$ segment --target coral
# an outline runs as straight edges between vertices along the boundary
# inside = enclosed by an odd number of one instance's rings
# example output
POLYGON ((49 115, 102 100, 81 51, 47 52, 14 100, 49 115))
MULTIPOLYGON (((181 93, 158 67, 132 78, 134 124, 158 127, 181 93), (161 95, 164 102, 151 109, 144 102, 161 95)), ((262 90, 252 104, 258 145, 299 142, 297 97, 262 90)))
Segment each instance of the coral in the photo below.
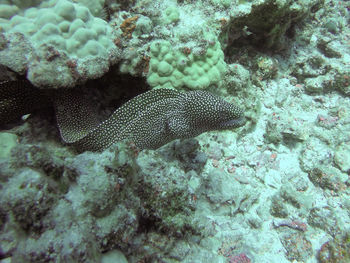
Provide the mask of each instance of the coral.
POLYGON ((331 41, 331 39, 326 37, 321 37, 323 38, 320 38, 317 44, 317 46, 321 52, 322 53, 327 57, 330 58, 341 58, 342 56, 341 50, 342 48, 342 44, 337 41, 331 41))
POLYGON ((207 23, 205 17, 197 7, 193 7, 197 12, 193 12, 184 6, 178 4, 174 1, 139 1, 133 10, 120 12, 120 16, 113 19, 110 23, 115 25, 118 42, 125 47, 121 56, 120 70, 124 73, 130 73, 135 76, 146 76, 148 84, 156 88, 163 87, 199 89, 205 89, 212 85, 220 86, 222 78, 226 70, 226 65, 221 47, 217 37, 218 33, 214 25, 207 23), (125 23, 135 16, 140 17, 135 23, 135 30, 132 23, 125 23), (120 25, 124 26, 120 31, 120 25))
POLYGON ((346 187, 344 183, 344 178, 338 170, 333 167, 329 167, 325 166, 325 167, 320 166, 320 167, 313 168, 308 174, 308 176, 310 180, 314 185, 322 188, 323 189, 328 189, 337 192, 345 189, 346 187))
POLYGON ((333 239, 323 244, 320 249, 318 253, 318 258, 320 263, 344 263, 349 262, 350 258, 350 232, 346 232, 342 234, 337 234, 333 239))
MULTIPOLYGON (((133 16, 129 18, 138 17, 138 19, 134 21, 130 29, 126 28, 120 28, 119 37, 116 37, 116 41, 121 45, 127 46, 123 51, 122 55, 123 59, 120 64, 120 72, 124 73, 128 73, 134 76, 146 76, 148 72, 149 68, 149 61, 150 59, 147 55, 146 50, 148 46, 147 39, 151 37, 151 35, 153 28, 153 23, 148 17, 141 15, 133 16)), ((113 21, 113 23, 118 23, 124 24, 126 20, 121 21, 113 21)))
POLYGON ((215 166, 210 170, 210 175, 205 181, 206 188, 207 190, 205 194, 210 202, 214 204, 229 204, 230 206, 231 213, 248 212, 257 201, 259 198, 259 193, 257 193, 248 185, 243 188, 241 184, 236 180, 232 180, 232 175, 227 172, 223 172, 215 166))
POLYGON ((334 157, 334 161, 339 168, 344 172, 350 172, 350 143, 348 142, 344 142, 338 146, 334 157))
POLYGON ((310 0, 304 1, 300 0, 291 2, 287 1, 270 0, 268 1, 256 1, 240 15, 234 16, 228 22, 222 34, 222 38, 228 39, 228 46, 240 46, 250 44, 260 48, 277 49, 285 48, 286 44, 286 38, 293 25, 295 24, 305 17, 311 12, 315 12, 322 4, 324 0, 310 0))
MULTIPOLYGON (((350 96, 350 67, 348 66, 344 66, 346 67, 341 67, 335 68, 333 72, 330 72, 334 74, 334 79, 329 78, 328 84, 332 84, 330 86, 330 88, 333 88, 339 91, 347 96, 350 96)), ((346 65, 346 63, 344 60, 344 65, 346 65)), ((349 60, 350 58, 350 57, 348 58, 349 60)))
MULTIPOLYGON (((324 0, 326 4, 321 8, 322 0, 105 0, 106 15, 102 8, 103 0, 0 0, 0 23, 5 25, 21 17, 40 23, 39 11, 53 9, 60 3, 69 1, 78 10, 84 3, 94 17, 104 17, 108 21, 106 37, 114 43, 118 62, 102 77, 72 88, 22 86, 26 69, 42 65, 48 74, 36 75, 39 83, 51 73, 61 81, 69 72, 75 84, 83 82, 81 64, 86 58, 72 55, 54 44, 35 46, 31 36, 21 32, 9 33, 15 26, 0 29, 0 63, 6 61, 16 73, 0 66, 0 80, 18 80, 9 84, 0 84, 0 122, 8 131, 0 131, 0 144, 9 148, 0 159, 0 258, 6 262, 102 262, 117 261, 134 263, 161 262, 203 263, 214 262, 349 262, 348 249, 350 216, 349 141, 350 126, 349 73, 349 1, 324 0), (226 110, 217 110, 209 92, 222 105, 221 97, 231 105, 246 105, 243 113, 248 123, 237 130, 212 131, 188 139, 174 140, 156 150, 139 150, 137 146, 164 144, 171 138, 163 138, 174 129, 176 136, 194 136, 199 130, 206 131, 209 126, 224 122, 226 110), (180 64, 189 75, 173 75, 181 70, 176 63, 179 58, 188 58, 188 64, 180 64), (97 153, 86 151, 81 154, 66 145, 72 144, 79 151, 109 148, 97 153), (38 10, 37 17, 27 18, 30 9, 38 10), (153 75, 155 81, 166 81, 150 87, 153 75), (222 66, 213 64, 216 58, 222 66), (61 135, 68 142, 62 144, 61 135), (158 88, 171 87, 167 91, 158 88)), ((227 124, 241 124, 233 112, 227 124)), ((102 65, 96 60, 89 68, 102 65)))
POLYGON ((292 75, 296 77, 299 83, 304 83, 306 91, 311 94, 321 94, 325 92, 331 92, 336 90, 345 95, 350 96, 350 83, 349 79, 350 73, 349 60, 350 62, 349 49, 343 46, 338 41, 332 42, 328 37, 320 37, 315 43, 311 43, 318 48, 309 51, 313 54, 308 56, 305 52, 303 55, 297 57, 295 64, 292 68, 292 75), (338 59, 338 64, 332 61, 336 58, 338 59))
POLYGON ((104 254, 101 259, 101 263, 115 262, 118 263, 128 263, 128 262, 124 255, 118 250, 114 249, 104 254))
POLYGON ((293 231, 289 232, 285 231, 280 234, 281 243, 282 243, 286 251, 286 255, 287 259, 291 261, 295 260, 304 262, 308 260, 312 254, 312 245, 310 241, 305 238, 304 234, 299 232, 297 234, 293 231))
POLYGON ((134 16, 132 17, 126 18, 120 26, 121 31, 122 29, 123 34, 121 34, 125 37, 130 38, 132 37, 132 34, 136 27, 136 23, 139 17, 140 16, 134 16))
MULTIPOLYGON (((116 244, 123 249, 127 249, 128 243, 124 241, 136 233, 138 225, 136 212, 139 208, 138 201, 132 190, 136 182, 134 179, 137 166, 133 160, 133 152, 124 145, 119 144, 114 147, 114 151, 107 151, 98 157, 92 153, 85 153, 74 158, 66 157, 63 164, 64 168, 54 180, 38 166, 31 168, 26 167, 32 157, 32 163, 39 163, 39 159, 29 152, 26 161, 11 166, 12 177, 7 180, 5 189, 0 192, 0 227, 10 230, 10 239, 0 233, 1 245, 1 250, 12 257, 12 261, 19 262, 56 262, 60 261, 79 262, 100 262, 102 252, 114 249, 116 244), (69 176, 69 187, 62 192, 58 186, 68 173, 75 176, 69 176), (22 236, 25 230, 26 238, 18 240, 10 228, 14 227, 22 236)), ((42 166, 47 170, 49 166, 55 166, 55 161, 62 153, 57 152, 46 155, 51 161, 42 166)), ((20 145, 23 151, 28 150, 27 145, 20 145)), ((3 166, 0 166, 2 174, 4 171, 3 166)), ((10 158, 12 163, 17 159, 10 158)))
POLYGON ((315 207, 311 209, 307 219, 308 224, 312 227, 321 229, 328 233, 330 236, 335 235, 335 234, 340 232, 339 230, 341 226, 341 218, 338 218, 334 212, 334 209, 326 208, 328 209, 322 209, 322 207, 315 207))
POLYGON ((309 126, 305 124, 301 121, 297 121, 297 119, 291 113, 273 112, 271 118, 267 121, 266 130, 265 141, 268 143, 272 143, 276 144, 283 143, 287 145, 294 145, 299 142, 302 142, 308 139, 309 135, 309 126))
MULTIPOLYGON (((200 145, 196 139, 191 138, 186 140, 179 141, 175 141, 172 145, 174 151, 170 152, 166 151, 165 150, 163 154, 165 159, 170 160, 168 161, 179 160, 179 164, 184 171, 187 172, 193 170, 198 173, 202 171, 206 162, 208 158, 204 152, 199 151, 200 145)), ((194 182, 190 182, 195 185, 198 183, 194 182)))
POLYGON ((135 35, 139 37, 147 37, 152 32, 152 28, 153 24, 150 18, 149 18, 145 16, 139 15, 137 20, 135 24, 136 26, 134 32, 135 35))
POLYGON ((174 6, 169 6, 171 7, 166 8, 163 14, 163 20, 165 24, 168 24, 177 22, 179 19, 179 12, 178 8, 174 6))
POLYGON ((204 89, 212 85, 220 85, 221 77, 226 69, 226 65, 223 59, 223 53, 219 42, 212 36, 204 37, 204 45, 200 47, 194 47, 193 49, 185 46, 177 50, 173 48, 170 42, 166 41, 155 41, 150 44, 150 65, 147 77, 147 81, 150 86, 157 88, 163 87, 180 88, 183 86, 193 89, 204 89))
POLYGON ((90 13, 89 9, 82 5, 72 3, 66 0, 58 0, 57 2, 53 1, 26 10, 21 14, 15 15, 8 19, 4 19, 0 21, 0 27, 2 28, 4 40, 8 42, 5 47, 0 50, 0 58, 3 64, 20 73, 27 72, 27 78, 35 85, 43 88, 50 87, 71 87, 82 81, 92 78, 97 78, 106 72, 111 64, 116 62, 117 51, 113 42, 109 37, 112 30, 110 26, 103 20, 94 16, 90 13))
POLYGON ((227 237, 223 240, 219 249, 218 250, 218 254, 222 255, 227 258, 227 263, 250 263, 252 262, 251 257, 250 255, 244 252, 237 252, 243 250, 242 247, 241 249, 242 244, 240 244, 241 240, 241 238, 238 234, 236 237, 227 237))
POLYGON ((254 79, 257 82, 262 81, 260 80, 272 79, 276 77, 278 68, 277 66, 277 62, 271 58, 267 56, 258 56, 256 60, 255 72, 254 79))
MULTIPOLYGON (((278 193, 271 197, 270 212, 274 217, 282 218, 286 218, 292 215, 299 214, 303 214, 304 209, 311 209, 311 200, 312 200, 309 196, 299 192, 297 187, 293 185, 289 184, 284 184, 281 188, 278 193)), ((285 223, 289 221, 281 221, 285 223)), ((290 227, 293 224, 291 223, 290 227)))
POLYGON ((146 231, 160 231, 165 232, 171 235, 183 236, 187 235, 188 230, 199 233, 199 226, 193 223, 194 218, 195 200, 193 197, 193 193, 190 189, 189 182, 193 177, 198 178, 198 176, 194 171, 185 173, 181 168, 182 160, 168 160, 154 152, 148 155, 141 152, 137 160, 140 170, 139 177, 140 183, 138 186, 138 195, 140 196, 142 209, 143 213, 140 222, 140 227, 146 231), (155 164, 166 162, 171 162, 172 169, 163 169, 166 168, 155 164))
POLYGON ((105 0, 93 0, 95 1, 87 0, 74 0, 74 2, 76 2, 80 3, 89 8, 89 9, 92 14, 93 15, 97 17, 103 18, 104 14, 104 8, 105 0))
POLYGON ((9 133, 7 133, 3 132, 5 133, 0 133, 0 149, 1 147, 0 154, 0 158, 5 158, 9 156, 12 149, 16 146, 18 139, 18 138, 15 134, 9 133))
POLYGON ((282 218, 286 218, 289 214, 289 212, 286 206, 281 198, 277 195, 276 195, 271 198, 271 200, 270 213, 275 217, 282 218))
POLYGON ((8 213, 12 215, 14 219, 23 230, 28 231, 32 231, 38 233, 44 231, 46 227, 44 218, 56 201, 55 195, 54 184, 48 178, 41 177, 40 173, 28 168, 22 170, 14 180, 14 178, 10 179, 7 189, 2 193, 1 202, 1 207, 8 213))
POLYGON ((26 9, 31 7, 35 7, 39 5, 43 2, 45 1, 41 0, 30 0, 26 1, 16 0, 5 0, 1 2, 4 3, 4 7, 5 5, 8 9, 10 7, 20 9, 26 9))

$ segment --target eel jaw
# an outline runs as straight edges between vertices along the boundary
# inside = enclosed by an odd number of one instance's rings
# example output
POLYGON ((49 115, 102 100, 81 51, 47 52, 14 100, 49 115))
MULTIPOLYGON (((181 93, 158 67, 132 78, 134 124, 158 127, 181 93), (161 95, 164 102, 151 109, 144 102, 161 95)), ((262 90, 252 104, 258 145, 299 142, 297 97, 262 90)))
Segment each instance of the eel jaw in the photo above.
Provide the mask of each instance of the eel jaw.
POLYGON ((232 119, 225 122, 223 122, 220 124, 220 128, 224 129, 237 128, 243 126, 246 122, 246 118, 243 116, 237 119, 232 119))

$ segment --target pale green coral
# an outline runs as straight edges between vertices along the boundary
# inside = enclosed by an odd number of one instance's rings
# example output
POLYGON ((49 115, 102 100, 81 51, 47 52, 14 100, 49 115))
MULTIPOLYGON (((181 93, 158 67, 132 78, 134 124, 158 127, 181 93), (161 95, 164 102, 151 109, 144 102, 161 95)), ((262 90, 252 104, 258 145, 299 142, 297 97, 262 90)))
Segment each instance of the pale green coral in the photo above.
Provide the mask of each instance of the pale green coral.
POLYGON ((0 147, 1 149, 0 154, 0 158, 8 158, 10 155, 12 148, 13 148, 17 145, 17 141, 18 139, 16 135, 11 133, 3 132, 1 133, 0 134, 0 147))
POLYGON ((109 28, 106 22, 101 19, 92 16, 88 8, 83 6, 74 4, 68 1, 60 0, 52 8, 31 8, 26 10, 23 15, 15 15, 8 21, 0 23, 7 33, 12 33, 19 32, 29 37, 34 45, 38 46, 44 43, 53 45, 58 48, 78 57, 85 57, 89 55, 94 56, 108 56, 108 49, 113 48, 113 42, 107 36, 109 28))
POLYGON ((177 22, 179 20, 180 14, 178 8, 174 6, 169 6, 171 7, 166 8, 164 13, 163 16, 163 20, 165 24, 168 24, 177 22))
POLYGON ((185 86, 191 89, 203 89, 211 85, 220 85, 222 75, 226 69, 226 65, 220 43, 215 39, 208 37, 206 40, 206 46, 191 49, 186 47, 180 48, 173 48, 170 42, 164 40, 160 41, 154 41, 150 46, 150 63, 149 72, 147 77, 147 81, 150 86, 157 88, 161 88, 165 87, 170 88, 180 88, 185 86))
POLYGON ((19 9, 17 15, 15 6, 6 5, 7 9, 11 9, 12 13, 7 18, 3 15, 0 21, 0 31, 4 32, 3 37, 7 43, 0 51, 0 59, 2 64, 17 72, 27 72, 27 77, 34 85, 42 87, 71 87, 84 80, 99 77, 108 70, 109 66, 117 60, 117 49, 111 38, 112 29, 106 21, 94 16, 86 6, 66 0, 52 0, 42 2, 39 6, 26 9, 19 9))

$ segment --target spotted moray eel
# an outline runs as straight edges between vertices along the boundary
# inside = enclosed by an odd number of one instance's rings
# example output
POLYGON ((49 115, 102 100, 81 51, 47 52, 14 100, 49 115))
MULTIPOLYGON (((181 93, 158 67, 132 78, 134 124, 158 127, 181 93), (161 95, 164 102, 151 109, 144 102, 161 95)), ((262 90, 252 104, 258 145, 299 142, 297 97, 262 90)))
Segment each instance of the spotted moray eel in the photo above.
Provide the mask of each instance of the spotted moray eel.
POLYGON ((99 123, 91 107, 90 103, 75 90, 59 91, 59 95, 51 96, 32 86, 26 81, 8 81, 0 83, 0 125, 8 123, 45 105, 53 104, 56 114, 57 124, 62 138, 65 143, 76 146, 79 151, 100 151, 121 140, 130 140, 140 149, 155 149, 175 139, 194 137, 206 131, 229 129, 240 127, 246 123, 243 112, 240 108, 207 91, 196 91, 182 92, 170 89, 157 89, 148 91, 133 98, 114 111, 111 116, 104 121, 99 123))

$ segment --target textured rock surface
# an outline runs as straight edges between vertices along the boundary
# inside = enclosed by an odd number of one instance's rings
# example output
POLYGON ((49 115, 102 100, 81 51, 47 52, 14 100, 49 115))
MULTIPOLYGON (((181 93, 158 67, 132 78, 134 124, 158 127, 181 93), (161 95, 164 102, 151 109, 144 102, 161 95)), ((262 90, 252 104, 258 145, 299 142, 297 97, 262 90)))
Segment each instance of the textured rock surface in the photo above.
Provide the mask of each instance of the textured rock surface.
MULTIPOLYGON (((140 152, 131 144, 117 144, 99 154, 85 152, 78 155, 60 144, 53 114, 49 111, 33 113, 7 132, 18 136, 9 156, 0 158, 0 236, 1 256, 16 262, 103 262, 116 255, 129 263, 152 262, 212 263, 241 262, 340 262, 349 262, 350 183, 347 163, 350 123, 349 80, 349 2, 332 0, 318 1, 288 1, 270 0, 236 1, 219 0, 177 1, 124 0, 120 1, 106 1, 106 17, 113 31, 113 41, 120 50, 120 63, 101 79, 88 82, 81 90, 91 90, 91 102, 101 108, 101 116, 108 116, 119 105, 145 89, 146 78, 150 64, 151 43, 165 40, 171 43, 171 48, 192 47, 191 54, 199 47, 207 47, 201 42, 206 34, 213 34, 220 42, 227 71, 222 73, 220 82, 208 87, 227 100, 243 105, 248 122, 243 128, 235 131, 208 132, 190 140, 176 140, 156 151, 146 150, 140 152), (120 70, 131 75, 119 75, 120 70)), ((31 49, 30 45, 19 36, 14 47, 31 49)), ((15 13, 26 7, 22 0, 24 6, 9 11, 15 13)), ((29 4, 40 5, 40 1, 25 1, 29 4)), ((6 71, 1 76, 14 76, 6 71)))

